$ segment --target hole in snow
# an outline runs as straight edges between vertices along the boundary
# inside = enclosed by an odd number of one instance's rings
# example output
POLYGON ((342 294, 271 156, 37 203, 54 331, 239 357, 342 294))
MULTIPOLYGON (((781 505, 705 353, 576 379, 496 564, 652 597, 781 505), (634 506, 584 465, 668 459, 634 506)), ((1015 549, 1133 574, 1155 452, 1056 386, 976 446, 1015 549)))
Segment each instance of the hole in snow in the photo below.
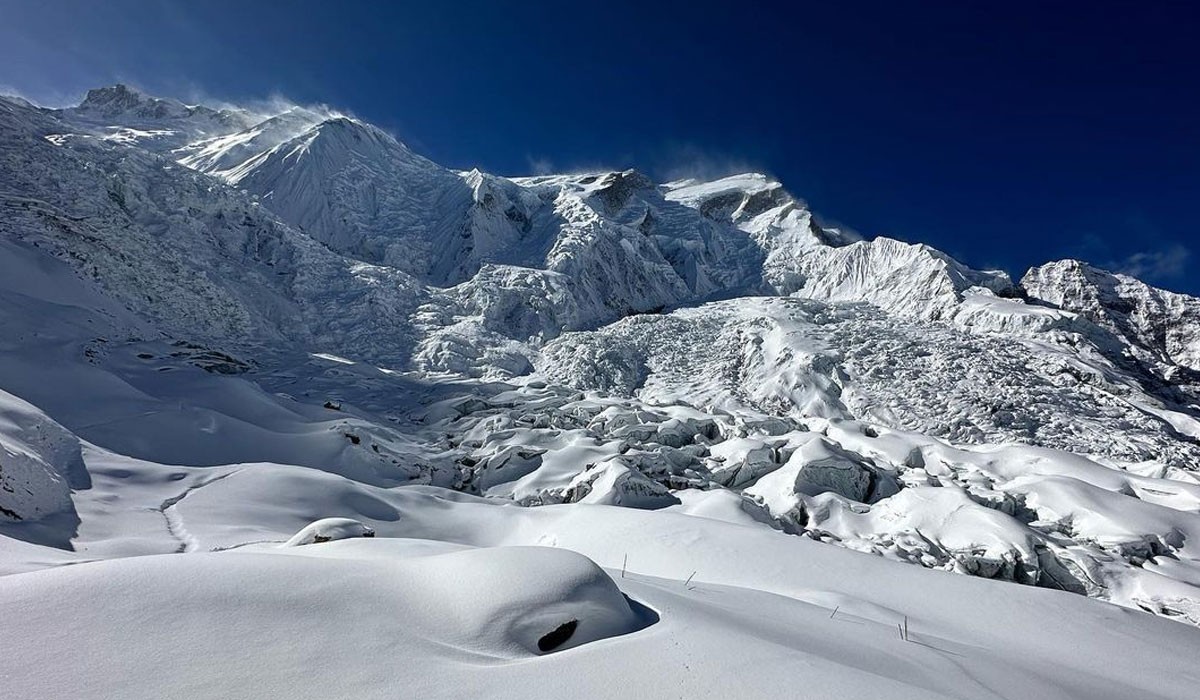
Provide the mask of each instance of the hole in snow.
POLYGON ((572 619, 550 632, 540 638, 537 643, 538 649, 542 652, 549 652, 559 647, 570 639, 578 624, 577 620, 572 619))

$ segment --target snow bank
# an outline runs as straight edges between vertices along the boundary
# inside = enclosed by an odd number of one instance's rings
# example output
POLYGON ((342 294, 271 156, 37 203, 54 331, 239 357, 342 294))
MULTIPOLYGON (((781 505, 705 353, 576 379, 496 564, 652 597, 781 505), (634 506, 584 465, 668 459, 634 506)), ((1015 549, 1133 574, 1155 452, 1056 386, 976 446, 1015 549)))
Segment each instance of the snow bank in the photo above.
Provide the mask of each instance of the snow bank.
POLYGON ((34 406, 6 392, 0 391, 0 520, 25 521, 35 520, 71 508, 70 487, 87 487, 88 479, 77 438, 34 406))

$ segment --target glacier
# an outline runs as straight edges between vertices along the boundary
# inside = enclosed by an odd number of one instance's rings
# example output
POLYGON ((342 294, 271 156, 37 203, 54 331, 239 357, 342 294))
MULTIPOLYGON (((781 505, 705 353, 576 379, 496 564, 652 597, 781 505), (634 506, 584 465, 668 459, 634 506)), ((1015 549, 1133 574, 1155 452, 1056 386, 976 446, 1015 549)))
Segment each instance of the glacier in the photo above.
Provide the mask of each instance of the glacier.
POLYGON ((276 112, 186 104, 119 85, 90 91, 79 106, 54 110, 0 97, 0 478, 0 609, 29 643, 0 660, 0 672, 22 696, 220 697, 257 682, 292 697, 383 696, 397 682, 435 694, 551 695, 577 681, 588 696, 739 694, 878 697, 1190 697, 1200 682, 1190 663, 1200 644, 1200 300, 1072 260, 1046 262, 1016 281, 1002 271, 976 270, 929 246, 826 228, 803 201, 763 173, 659 183, 637 170, 512 177, 441 167, 373 125, 324 107, 283 106, 276 112), (383 673, 380 654, 409 655, 412 667, 383 673), (87 663, 38 673, 56 652, 87 663), (300 622, 307 616, 334 638, 311 637, 300 622), (551 631, 568 639, 549 653, 538 644, 551 631), (140 642, 122 651, 120 631, 130 624, 140 642), (734 669, 751 662, 759 670, 736 683, 734 669))

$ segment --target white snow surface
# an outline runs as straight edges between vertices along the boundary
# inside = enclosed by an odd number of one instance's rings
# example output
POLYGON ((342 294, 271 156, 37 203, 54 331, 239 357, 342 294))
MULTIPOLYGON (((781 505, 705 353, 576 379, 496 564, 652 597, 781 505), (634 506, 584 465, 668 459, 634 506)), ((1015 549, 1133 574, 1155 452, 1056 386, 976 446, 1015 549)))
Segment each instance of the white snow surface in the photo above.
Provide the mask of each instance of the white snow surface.
POLYGON ((277 114, 185 104, 117 86, 92 91, 79 107, 55 111, 0 97, 0 522, 0 614, 6 622, 0 677, 12 697, 305 697, 464 696, 1193 698, 1200 678, 1200 301, 1069 260, 1045 264, 1014 285, 1005 273, 974 270, 929 247, 880 237, 864 240, 824 226, 779 183, 760 173, 658 184, 635 170, 517 178, 443 169, 370 124, 320 108, 291 107, 277 114))

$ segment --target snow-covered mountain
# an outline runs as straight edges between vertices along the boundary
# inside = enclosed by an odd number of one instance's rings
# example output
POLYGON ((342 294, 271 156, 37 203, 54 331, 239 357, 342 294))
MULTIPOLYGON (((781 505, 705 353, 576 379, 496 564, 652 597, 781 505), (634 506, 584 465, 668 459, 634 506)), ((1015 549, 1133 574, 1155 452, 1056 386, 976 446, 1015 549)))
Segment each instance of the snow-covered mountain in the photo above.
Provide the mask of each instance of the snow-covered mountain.
POLYGON ((259 121, 261 117, 248 110, 211 108, 203 105, 186 105, 177 100, 149 96, 123 85, 117 85, 90 90, 78 106, 59 111, 61 115, 107 139, 128 144, 135 144, 154 151, 164 151, 211 137, 219 136, 243 129, 259 121))
POLYGON ((1126 275, 1108 273, 1076 260, 1065 260, 1031 269, 1020 284, 1030 298, 1079 314, 1116 335, 1129 352, 1152 368, 1168 383, 1196 385, 1200 370, 1200 299, 1157 289, 1126 275))
MULTIPOLYGON (((588 695, 622 695, 591 668, 627 663, 653 696, 692 681, 723 697, 734 692, 719 664, 680 675, 661 666, 696 658, 763 659, 783 649, 829 687, 864 696, 1189 697, 1200 680, 1181 672, 1200 645, 1200 300, 1071 261, 1048 262, 1015 283, 1004 272, 975 270, 926 245, 859 237, 820 225, 804 203, 764 174, 659 183, 635 170, 514 178, 441 167, 370 124, 321 108, 286 107, 275 113, 185 104, 117 86, 92 90, 78 107, 54 110, 0 97, 0 497, 0 600, 7 621, 44 642, 0 657, 0 671, 24 696, 111 695, 102 668, 116 664, 145 697, 163 695, 165 682, 221 697, 263 670, 234 662, 220 682, 192 667, 253 655, 264 629, 291 636, 297 609, 324 609, 320 623, 360 639, 366 626, 465 689, 480 685, 463 658, 513 661, 544 653, 550 631, 578 646, 551 665, 511 672, 515 696, 538 678, 583 678, 588 695), (215 606, 234 623, 237 645, 171 656, 159 678, 149 654, 87 649, 121 632, 123 606, 147 606, 199 630, 215 606), (68 647, 95 661, 83 675, 29 673, 66 647, 47 641, 68 625, 88 630, 68 647), (224 584, 265 594, 258 581, 306 579, 305 589, 252 603, 223 600, 224 584), (415 623, 394 629, 337 601, 359 600, 415 623), (373 583, 393 576, 405 582, 398 598, 373 583), (192 599, 177 605, 172 592, 197 579, 192 599), (583 556, 503 546, 564 547, 583 556), (136 582, 148 601, 120 598, 136 582), (467 580, 494 571, 495 587, 467 580), (909 645, 909 616, 924 636, 909 645)), ((297 695, 374 696, 384 691, 360 642, 337 641, 264 655, 273 680, 297 695), (344 666, 346 674, 308 686, 287 684, 294 663, 317 659, 344 666)), ((746 681, 739 694, 777 695, 793 681, 787 664, 746 681)), ((160 631, 153 616, 138 628, 155 650, 160 631)))

